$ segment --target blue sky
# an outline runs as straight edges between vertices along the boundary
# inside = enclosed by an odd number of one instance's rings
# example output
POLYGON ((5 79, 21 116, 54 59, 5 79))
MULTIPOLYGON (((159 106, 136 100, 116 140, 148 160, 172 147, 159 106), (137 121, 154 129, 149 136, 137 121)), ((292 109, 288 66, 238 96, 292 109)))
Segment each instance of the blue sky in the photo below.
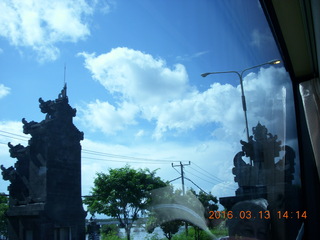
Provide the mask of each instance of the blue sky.
MULTIPOLYGON (((233 74, 213 75, 203 78, 199 75, 204 72, 234 70, 239 71, 280 57, 262 10, 257 0, 236 0, 232 1, 208 0, 174 0, 136 0, 132 1, 116 0, 57 0, 53 1, 45 0, 5 0, 0 3, 0 102, 0 162, 7 167, 13 165, 15 159, 10 159, 6 143, 10 141, 15 144, 27 144, 28 136, 23 137, 21 119, 40 121, 44 118, 38 107, 38 97, 48 100, 57 98, 64 84, 64 66, 66 66, 66 79, 70 104, 77 109, 77 116, 74 120, 75 125, 84 132, 82 168, 83 194, 89 193, 96 172, 105 171, 109 168, 120 167, 128 163, 135 168, 146 167, 153 169, 159 168, 158 173, 164 180, 171 180, 180 176, 170 163, 178 160, 186 163, 191 160, 191 165, 185 168, 187 176, 205 190, 220 196, 232 196, 236 188, 231 171, 234 154, 241 150, 240 139, 245 140, 245 128, 240 96, 239 78, 233 74), (94 156, 91 151, 100 152, 94 156)), ((276 132, 282 141, 295 145, 293 117, 291 90, 288 76, 282 64, 274 66, 266 66, 246 72, 244 80, 245 93, 247 97, 249 128, 255 126, 259 121, 271 131, 276 132)), ((0 178, 0 192, 6 192, 7 183, 0 178)), ((187 187, 197 188, 191 183, 186 181, 187 187)), ((180 180, 173 182, 179 186, 180 180)))

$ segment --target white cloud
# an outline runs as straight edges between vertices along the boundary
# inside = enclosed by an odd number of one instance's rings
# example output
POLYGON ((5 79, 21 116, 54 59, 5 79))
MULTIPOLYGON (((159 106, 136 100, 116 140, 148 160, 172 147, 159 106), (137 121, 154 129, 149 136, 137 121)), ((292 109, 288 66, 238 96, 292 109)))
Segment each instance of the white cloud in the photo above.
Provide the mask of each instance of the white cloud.
POLYGON ((274 41, 274 40, 270 32, 264 32, 264 33, 258 30, 259 29, 254 29, 251 34, 251 45, 255 46, 259 48, 264 45, 274 41))
MULTIPOLYGON (((214 121, 220 127, 212 133, 218 138, 230 138, 238 140, 244 137, 244 121, 240 93, 240 86, 216 83, 212 84, 208 90, 201 92, 191 86, 185 67, 179 63, 170 69, 163 59, 157 59, 148 54, 126 48, 116 48, 107 53, 99 55, 84 53, 79 54, 85 58, 85 67, 92 73, 92 77, 99 82, 111 93, 121 96, 118 108, 112 106, 108 103, 103 104, 99 101, 89 104, 84 109, 82 119, 94 120, 91 124, 107 133, 110 132, 106 126, 113 126, 112 131, 123 130, 125 126, 138 123, 141 118, 155 123, 153 137, 160 140, 167 131, 186 131, 214 121), (125 115, 121 114, 124 103, 129 105, 131 110, 125 115)), ((253 73, 248 74, 244 80, 244 86, 248 110, 249 128, 253 127, 260 121, 265 125, 272 123, 276 128, 280 118, 283 123, 283 103, 291 101, 284 94, 283 88, 290 92, 288 75, 283 68, 268 67, 259 69, 257 74, 253 73)), ((277 130, 285 127, 281 123, 277 130)))
POLYGON ((235 117, 241 114, 239 101, 237 101, 239 97, 239 91, 234 87, 228 84, 224 85, 217 83, 215 83, 206 91, 202 93, 195 91, 181 99, 165 104, 160 110, 155 117, 157 118, 157 125, 154 134, 156 138, 161 138, 164 132, 168 130, 184 130, 193 129, 198 126, 208 123, 213 122, 219 123, 225 125, 229 125, 230 122, 234 123, 236 128, 239 125, 234 120, 239 118, 235 117))
POLYGON ((95 56, 95 54, 81 53, 79 54, 85 57, 85 67, 90 70, 94 79, 100 82, 109 92, 113 93, 117 92, 122 94, 125 99, 130 99, 134 102, 144 105, 146 99, 154 105, 162 102, 163 101, 171 101, 180 98, 182 94, 186 91, 186 84, 188 79, 186 71, 183 65, 175 65, 173 69, 169 69, 166 65, 165 61, 161 59, 155 59, 150 55, 132 49, 124 48, 115 48, 108 53, 95 56))
POLYGON ((5 86, 2 84, 0 84, 0 99, 8 95, 9 94, 11 89, 10 88, 5 86))
POLYGON ((142 137, 145 133, 145 131, 141 129, 142 130, 140 130, 134 135, 137 137, 142 137))
MULTIPOLYGON (((186 175, 205 190, 210 191, 214 185, 219 183, 217 181, 213 182, 210 178, 215 177, 220 179, 224 182, 233 181, 233 177, 231 170, 234 152, 238 151, 229 144, 225 142, 211 141, 197 143, 192 146, 188 146, 184 144, 171 142, 161 143, 157 143, 151 142, 133 146, 128 146, 113 144, 109 144, 85 139, 81 142, 83 151, 82 154, 82 183, 83 193, 87 195, 93 184, 96 172, 106 172, 110 168, 118 168, 128 164, 135 168, 149 168, 151 171, 157 169, 157 176, 170 181, 180 176, 172 167, 170 163, 179 164, 173 161, 181 161, 185 163, 191 161, 190 168, 186 167, 187 172, 186 175), (110 153, 105 155, 93 155, 84 150, 91 150, 104 153, 110 153), (195 174, 209 181, 202 181, 192 175, 188 175, 189 172, 195 174), (153 161, 149 162, 147 159, 158 159, 158 161, 153 161), (141 158, 145 159, 145 162, 139 162, 141 158), (166 160, 168 162, 162 162, 159 160, 166 160), (129 156, 129 158, 121 157, 122 156, 129 156), (204 169, 209 172, 203 172, 204 169), (206 145, 205 149, 202 145, 206 145), (206 176, 201 175, 202 172, 206 176)), ((186 180, 186 186, 196 189, 194 185, 186 180)), ((181 188, 181 180, 171 182, 181 188)))
MULTIPOLYGON (((233 196, 235 195, 235 191, 238 187, 237 183, 236 183, 232 181, 227 181, 225 182, 224 182, 214 185, 211 190, 211 193, 218 198, 222 197, 226 197, 233 196)), ((227 175, 233 176, 230 171, 230 173, 227 175)))
POLYGON ((208 51, 200 51, 202 52, 197 52, 191 55, 189 55, 177 56, 176 59, 178 61, 190 61, 194 59, 202 56, 210 52, 208 51))
POLYGON ((138 110, 137 106, 127 102, 122 102, 118 108, 115 107, 107 102, 102 102, 97 100, 94 102, 88 103, 86 109, 80 108, 80 112, 84 113, 83 116, 85 116, 81 120, 85 122, 92 130, 98 129, 102 130, 105 134, 113 134, 119 130, 123 130, 126 125, 131 125, 136 123, 134 119, 136 114, 137 114, 138 110))
POLYGON ((245 80, 244 85, 247 102, 249 124, 251 121, 251 127, 255 126, 258 120, 259 121, 268 128, 270 132, 278 135, 280 139, 284 139, 284 132, 287 128, 287 124, 294 124, 294 114, 294 107, 292 89, 289 76, 284 68, 268 67, 270 68, 261 68, 258 74, 249 74, 245 80))
POLYGON ((117 4, 118 3, 114 0, 95 0, 97 5, 96 7, 104 14, 108 14, 113 8, 116 8, 117 4))
MULTIPOLYGON (((5 167, 9 167, 14 165, 15 161, 15 159, 11 158, 9 152, 9 148, 7 144, 9 142, 10 142, 14 145, 19 144, 19 143, 25 146, 29 143, 27 143, 28 139, 28 136, 22 133, 22 122, 14 121, 0 121, 0 165, 4 165, 5 167)), ((7 188, 10 182, 2 180, 2 176, 0 174, 0 192, 7 192, 7 188)))
POLYGON ((0 36, 7 38, 11 45, 19 47, 29 47, 36 52, 40 61, 51 61, 56 59, 59 55, 59 50, 55 45, 60 42, 76 42, 87 37, 90 33, 88 25, 85 20, 85 17, 92 14, 93 8, 87 4, 85 0, 59 0, 55 1, 45 0, 5 0, 0 2, 0 36))
POLYGON ((0 156, 9 156, 7 143, 10 142, 13 144, 17 144, 21 143, 23 145, 27 145, 28 137, 29 139, 28 135, 23 134, 23 126, 22 122, 14 121, 0 121, 0 149, 0 156))

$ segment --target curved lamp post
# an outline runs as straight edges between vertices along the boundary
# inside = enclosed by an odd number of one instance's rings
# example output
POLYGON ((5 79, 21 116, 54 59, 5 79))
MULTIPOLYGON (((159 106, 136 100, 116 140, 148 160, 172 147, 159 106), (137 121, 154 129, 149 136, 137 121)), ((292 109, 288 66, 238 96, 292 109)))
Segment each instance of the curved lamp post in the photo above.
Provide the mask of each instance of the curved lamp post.
POLYGON ((209 72, 201 74, 202 77, 205 77, 212 74, 232 73, 233 73, 237 74, 240 80, 240 82, 242 97, 241 95, 242 101, 242 105, 244 113, 245 119, 246 130, 247 138, 248 143, 249 141, 249 133, 247 115, 247 110, 246 103, 243 86, 243 73, 248 70, 259 67, 265 65, 272 65, 279 64, 280 62, 280 60, 271 60, 271 61, 261 64, 248 68, 238 72, 239 71, 233 71, 215 72, 209 72))

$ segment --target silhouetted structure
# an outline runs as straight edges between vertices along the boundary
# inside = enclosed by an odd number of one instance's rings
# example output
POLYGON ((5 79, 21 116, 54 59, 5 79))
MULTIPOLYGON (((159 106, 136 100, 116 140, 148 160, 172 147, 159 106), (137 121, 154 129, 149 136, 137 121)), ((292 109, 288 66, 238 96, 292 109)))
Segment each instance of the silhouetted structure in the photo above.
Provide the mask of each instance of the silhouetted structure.
POLYGON ((9 209, 7 213, 9 224, 9 239, 12 240, 42 240, 44 239, 49 240, 68 239, 78 240, 85 239, 85 213, 83 209, 81 195, 81 148, 80 141, 83 140, 83 133, 78 130, 73 124, 72 120, 76 113, 76 109, 73 109, 68 103, 68 98, 66 92, 66 85, 55 101, 44 101, 39 99, 41 112, 46 114, 45 120, 39 123, 34 121, 28 122, 22 118, 23 126, 23 133, 32 135, 26 148, 20 144, 14 146, 8 142, 10 157, 18 159, 13 167, 6 168, 1 165, 3 179, 11 182, 9 189, 9 209))
MULTIPOLYGON (((300 201, 301 196, 299 187, 292 184, 295 170, 294 167, 295 152, 292 148, 286 145, 282 146, 276 135, 272 135, 265 126, 259 123, 253 129, 253 136, 250 137, 248 142, 240 141, 242 145, 242 150, 235 155, 234 160, 234 167, 231 172, 235 175, 234 181, 238 183, 238 188, 235 196, 219 198, 220 203, 227 209, 231 210, 234 205, 240 202, 257 199, 265 199, 268 204, 268 211, 270 211, 271 229, 271 239, 296 239, 297 233, 301 225, 301 219, 290 217, 284 221, 278 215, 279 212, 295 213, 300 211, 300 201), (250 158, 250 164, 246 162, 241 158, 245 156, 250 158), (283 157, 279 160, 280 154, 283 150, 283 157)), ((259 216, 255 219, 259 220, 259 216)))
POLYGON ((279 200, 277 194, 283 194, 286 190, 291 189, 294 171, 294 164, 295 154, 293 149, 288 146, 281 146, 281 141, 277 140, 277 135, 272 135, 265 126, 264 126, 259 123, 253 129, 253 136, 250 135, 249 142, 241 141, 239 142, 243 145, 241 151, 236 154, 234 158, 234 167, 231 172, 235 175, 234 181, 237 182, 239 187, 236 191, 236 197, 232 197, 220 198, 220 203, 229 209, 237 202, 247 200, 261 198, 267 199, 269 203, 279 200), (285 153, 282 159, 275 163, 275 158, 279 157, 282 150, 285 153), (245 162, 242 158, 244 156, 250 158, 251 164, 245 162))

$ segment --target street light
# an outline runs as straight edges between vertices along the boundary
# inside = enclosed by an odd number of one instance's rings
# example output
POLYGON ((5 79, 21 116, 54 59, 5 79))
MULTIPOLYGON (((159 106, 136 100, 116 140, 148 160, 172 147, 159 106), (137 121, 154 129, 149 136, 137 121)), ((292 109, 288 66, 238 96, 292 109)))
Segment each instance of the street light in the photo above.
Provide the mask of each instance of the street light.
POLYGON ((278 60, 271 60, 271 61, 261 64, 248 68, 245 69, 240 72, 236 71, 232 71, 216 72, 209 72, 201 74, 202 77, 205 77, 212 74, 232 73, 234 73, 238 75, 239 76, 241 89, 242 97, 241 95, 242 101, 242 105, 244 113, 246 129, 247 140, 249 143, 249 133, 247 115, 247 110, 246 103, 243 86, 243 73, 248 70, 259 67, 265 65, 275 65, 280 63, 282 61, 278 60))

